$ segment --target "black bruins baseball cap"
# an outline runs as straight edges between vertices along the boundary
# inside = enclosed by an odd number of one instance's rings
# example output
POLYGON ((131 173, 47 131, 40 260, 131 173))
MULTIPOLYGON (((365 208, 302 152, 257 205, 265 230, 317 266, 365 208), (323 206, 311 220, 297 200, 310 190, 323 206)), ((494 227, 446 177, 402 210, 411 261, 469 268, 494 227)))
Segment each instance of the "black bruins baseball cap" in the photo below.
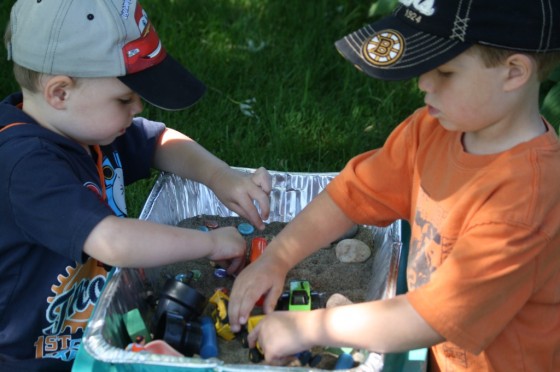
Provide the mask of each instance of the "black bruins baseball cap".
POLYGON ((339 52, 360 70, 373 77, 384 80, 402 80, 418 76, 447 62, 475 44, 523 52, 544 53, 560 50, 560 0, 514 0, 505 2, 501 0, 399 0, 399 4, 391 15, 358 30, 337 41, 335 45, 339 52))

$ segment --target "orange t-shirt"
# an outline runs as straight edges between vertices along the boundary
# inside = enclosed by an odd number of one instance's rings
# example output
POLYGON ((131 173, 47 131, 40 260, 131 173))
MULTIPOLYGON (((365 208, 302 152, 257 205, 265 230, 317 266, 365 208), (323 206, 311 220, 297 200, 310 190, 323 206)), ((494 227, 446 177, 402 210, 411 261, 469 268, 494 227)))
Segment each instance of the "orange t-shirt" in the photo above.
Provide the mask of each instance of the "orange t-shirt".
POLYGON ((408 299, 417 312, 447 341, 431 348, 439 369, 446 371, 560 371, 560 144, 554 129, 547 123, 547 133, 504 152, 490 155, 475 155, 464 152, 461 141, 461 133, 447 131, 424 109, 419 110, 397 127, 382 148, 356 156, 327 187, 327 192, 344 212, 357 223, 384 226, 400 218, 410 221, 412 229, 407 269, 408 299))

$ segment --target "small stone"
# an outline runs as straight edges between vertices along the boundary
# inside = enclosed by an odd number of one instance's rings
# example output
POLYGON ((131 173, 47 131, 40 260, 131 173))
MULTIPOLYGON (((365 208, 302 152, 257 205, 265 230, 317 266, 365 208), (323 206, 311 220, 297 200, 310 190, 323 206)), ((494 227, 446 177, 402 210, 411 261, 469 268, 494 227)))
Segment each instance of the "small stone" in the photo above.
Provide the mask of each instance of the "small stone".
POLYGON ((356 363, 360 364, 365 363, 367 357, 366 356, 362 350, 356 350, 352 352, 352 357, 355 363, 356 363))
POLYGON ((347 263, 357 263, 366 261, 371 255, 371 251, 368 245, 360 240, 356 239, 344 239, 337 244, 335 248, 336 255, 340 262, 347 263))
POLYGON ((205 220, 204 223, 205 226, 210 229, 215 229, 219 227, 219 225, 217 221, 215 220, 205 220))
POLYGON ((337 293, 336 293, 332 295, 331 295, 327 301, 326 304, 326 308, 330 308, 340 306, 353 304, 352 303, 348 298, 341 294, 337 293))

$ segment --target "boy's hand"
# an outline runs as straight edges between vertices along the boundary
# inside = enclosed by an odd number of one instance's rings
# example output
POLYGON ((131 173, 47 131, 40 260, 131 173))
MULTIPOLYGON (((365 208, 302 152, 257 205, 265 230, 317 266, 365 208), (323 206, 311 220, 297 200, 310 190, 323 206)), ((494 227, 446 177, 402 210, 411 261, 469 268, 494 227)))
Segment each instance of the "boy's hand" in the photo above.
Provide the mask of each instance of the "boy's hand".
POLYGON ((230 327, 233 332, 239 332, 242 325, 246 323, 252 309, 257 301, 262 295, 266 295, 263 307, 264 312, 268 314, 274 311, 276 303, 282 292, 285 277, 285 273, 278 262, 269 261, 265 256, 261 256, 260 258, 246 267, 235 280, 230 296, 228 312, 230 327))
POLYGON ((264 353, 267 363, 276 364, 280 364, 299 352, 306 350, 314 346, 308 342, 305 336, 313 333, 312 329, 308 331, 305 327, 315 323, 310 321, 306 321, 305 318, 314 318, 312 312, 301 312, 277 311, 265 316, 248 335, 247 340, 250 347, 255 347, 257 342, 264 353))
POLYGON ((213 243, 213 251, 207 256, 210 260, 214 261, 222 267, 225 268, 228 274, 234 274, 238 272, 243 268, 245 260, 246 242, 236 228, 230 226, 208 231, 211 235, 213 243))
POLYGON ((211 183, 208 185, 224 205, 236 213, 245 218, 254 226, 263 231, 265 227, 263 220, 268 219, 270 208, 270 203, 269 196, 272 186, 271 176, 266 169, 261 167, 251 174, 247 174, 231 168, 226 167, 212 177, 211 183), (257 201, 261 211, 261 216, 253 202, 257 201))

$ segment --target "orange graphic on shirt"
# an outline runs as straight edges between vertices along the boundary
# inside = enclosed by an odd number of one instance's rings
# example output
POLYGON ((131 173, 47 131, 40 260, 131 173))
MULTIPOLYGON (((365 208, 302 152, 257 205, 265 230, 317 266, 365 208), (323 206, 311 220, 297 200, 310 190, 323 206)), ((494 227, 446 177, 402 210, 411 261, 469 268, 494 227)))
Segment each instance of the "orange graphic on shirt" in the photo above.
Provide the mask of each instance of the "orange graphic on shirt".
POLYGON ((58 280, 59 284, 51 287, 54 295, 47 299, 49 306, 46 314, 46 318, 50 326, 42 330, 45 335, 58 335, 68 330, 72 334, 84 329, 101 294, 102 289, 106 281, 107 271, 102 265, 98 265, 98 261, 91 258, 84 264, 66 268, 68 276, 59 275, 58 280))

